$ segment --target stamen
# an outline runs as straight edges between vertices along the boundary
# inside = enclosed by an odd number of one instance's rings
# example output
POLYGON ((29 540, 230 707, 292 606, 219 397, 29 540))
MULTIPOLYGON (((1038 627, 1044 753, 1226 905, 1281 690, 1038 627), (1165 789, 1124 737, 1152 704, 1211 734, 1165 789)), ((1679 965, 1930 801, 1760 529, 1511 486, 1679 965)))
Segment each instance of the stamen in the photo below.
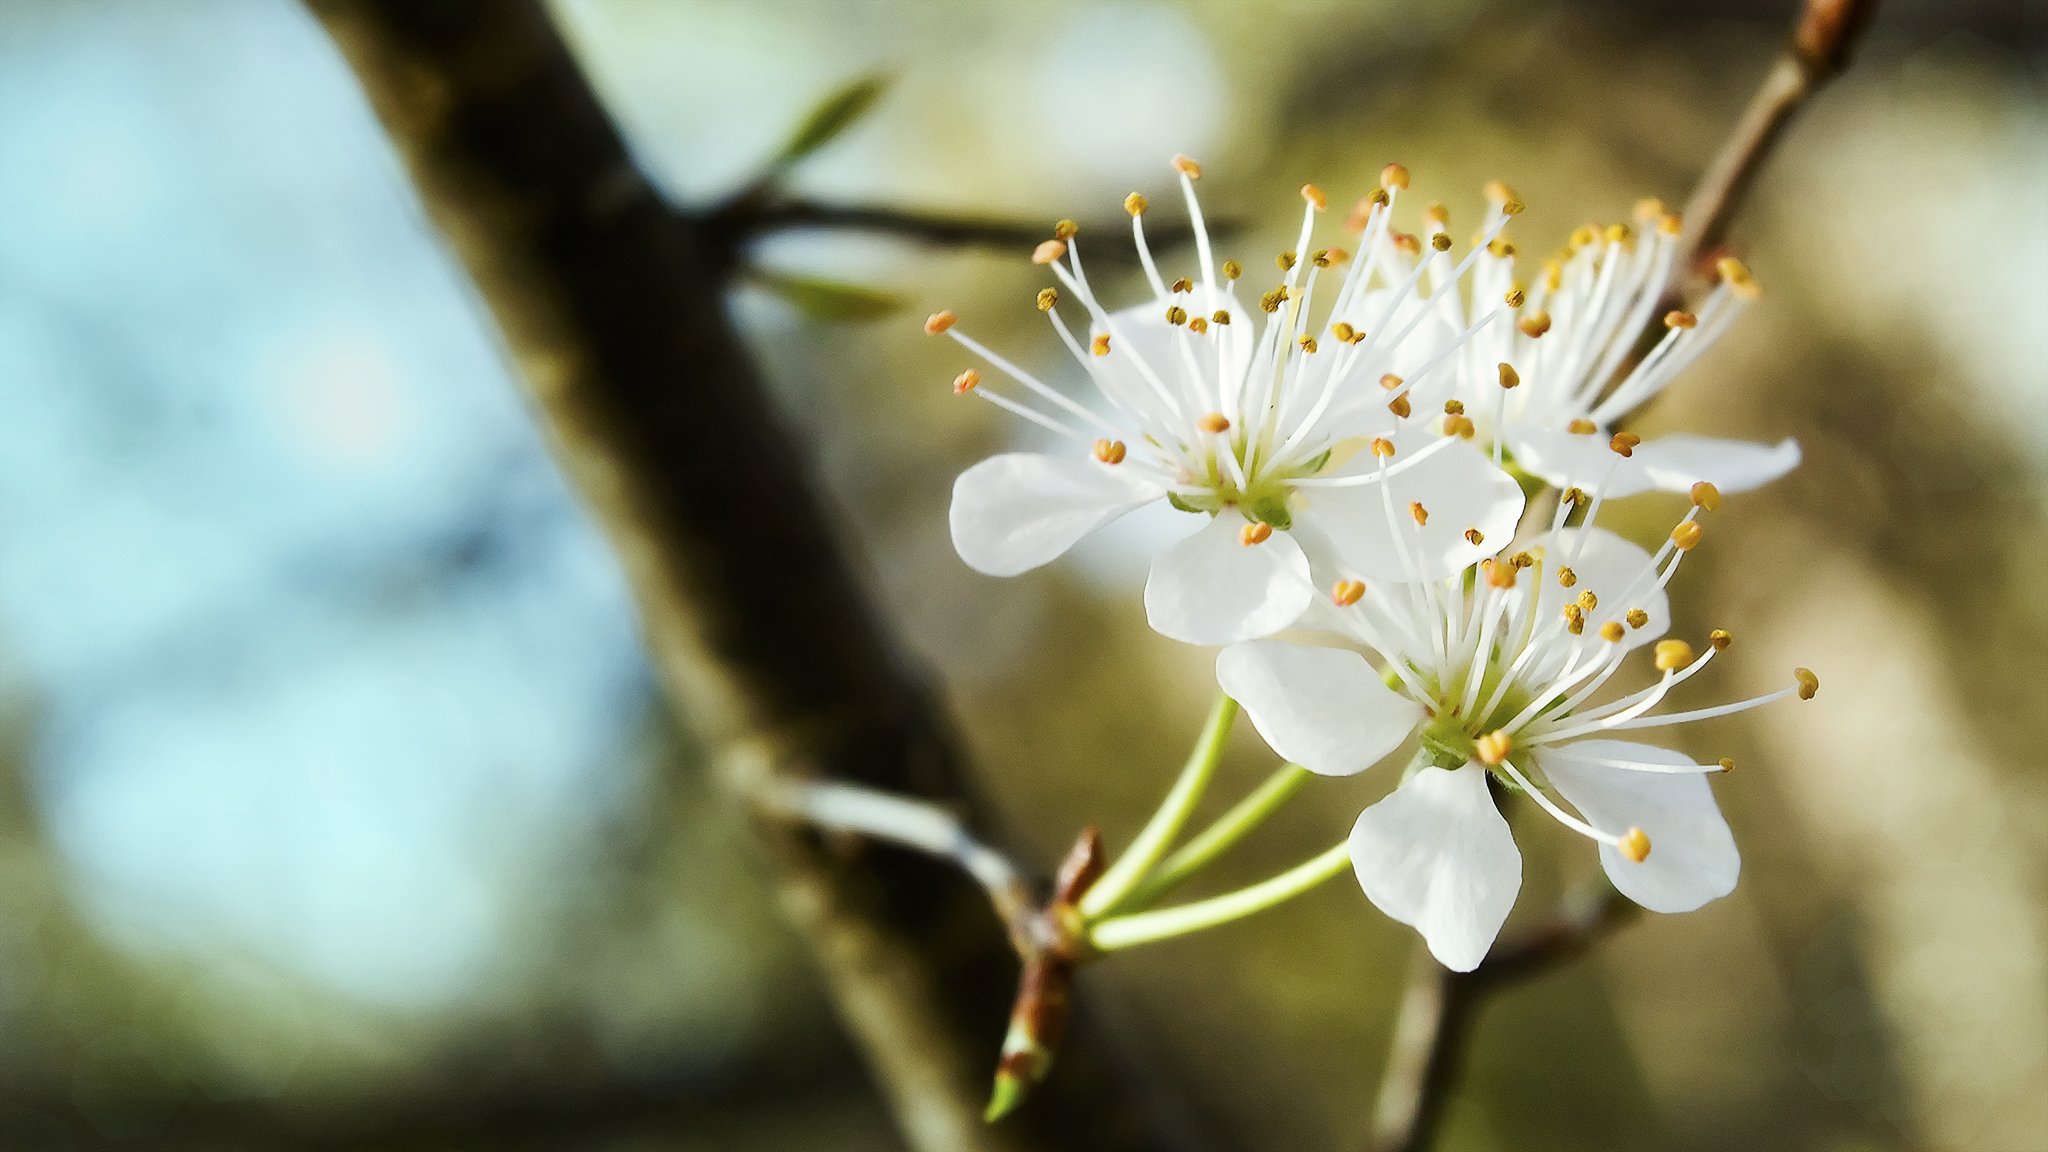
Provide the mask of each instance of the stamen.
POLYGON ((1621 457, 1627 458, 1632 456, 1634 448, 1641 443, 1641 437, 1633 433, 1621 432, 1614 435, 1610 441, 1609 448, 1621 457))
POLYGON ((1567 431, 1572 434, 1579 435, 1592 435, 1598 432, 1598 426, 1592 421, 1582 418, 1575 418, 1567 423, 1567 431))
POLYGON ((1648 858, 1651 850, 1651 843, 1645 832, 1639 827, 1631 827, 1621 838, 1618 848, 1621 853, 1634 863, 1641 863, 1648 858))
POLYGON ((1711 482, 1701 481, 1693 485, 1690 492, 1691 500, 1694 506, 1710 513, 1718 511, 1722 497, 1717 489, 1711 482))
POLYGON ((1273 530, 1272 525, 1264 521, 1257 521, 1245 525, 1240 532, 1240 538, 1241 544, 1248 547, 1263 543, 1272 536, 1273 530))
POLYGON ((1381 188, 1390 191, 1395 189, 1406 190, 1410 183, 1409 171, 1400 163, 1389 163, 1383 167, 1380 177, 1381 188))
POLYGON ((954 326, 958 318, 956 313, 951 310, 943 310, 930 315, 925 322, 924 330, 927 335, 937 335, 945 332, 954 326))
POLYGON ((1134 217, 1141 216, 1149 206, 1147 199, 1141 193, 1134 191, 1125 198, 1124 207, 1129 214, 1134 217))
POLYGON ((1609 620, 1601 625, 1600 634, 1603 639, 1611 643, 1617 643, 1622 640, 1625 634, 1625 630, 1619 621, 1609 620))
POLYGON ((1057 306, 1058 298, 1057 288, 1048 287, 1040 290, 1036 298, 1037 309, 1043 312, 1049 312, 1057 306))
POLYGON ((1094 457, 1105 464, 1114 465, 1121 463, 1127 456, 1127 447, 1122 441, 1105 438, 1100 438, 1095 441, 1093 452, 1094 457))
POLYGON ((1673 529, 1670 538, 1679 551, 1686 552, 1697 546, 1703 538, 1704 529, 1697 521, 1687 520, 1682 522, 1673 529))
POLYGON ((1732 636, 1727 630, 1715 629, 1710 634, 1709 638, 1711 646, 1717 651, 1725 651, 1732 643, 1732 636))
POLYGON ((1106 357, 1110 351, 1110 336, 1106 333, 1096 335, 1092 338, 1090 347, 1093 354, 1098 357, 1106 357))
POLYGON ((1661 672, 1669 673, 1676 672, 1692 662, 1694 658, 1693 648, 1686 642, 1679 639, 1665 639, 1657 642, 1654 651, 1655 666, 1661 672))
POLYGON ((1031 258, 1033 264, 1042 266, 1051 264, 1063 257, 1067 250, 1067 246, 1063 241, 1055 239, 1041 242, 1033 251, 1031 258))
POLYGON ((1340 607, 1349 607, 1359 602, 1366 592, 1366 587, 1363 582, 1352 580, 1343 580, 1334 584, 1331 595, 1333 602, 1340 607))
POLYGON ((1507 362, 1499 362, 1498 367, 1498 376, 1500 387, 1504 389, 1513 389, 1520 384, 1521 378, 1515 369, 1507 362))
POLYGON ((1191 180, 1199 180, 1202 174, 1200 166, 1197 162, 1183 154, 1176 154, 1172 159, 1172 165, 1179 173, 1191 180))
POLYGON ((1502 761, 1500 766, 1523 791, 1551 816, 1567 827, 1597 841, 1621 849, 1621 838, 1601 831, 1589 824, 1567 813, 1538 789, 1510 761, 1502 761))
POLYGON ((1474 756, 1482 763, 1490 767, 1500 765, 1512 751, 1512 737, 1506 729, 1496 729, 1481 736, 1474 742, 1474 756))
POLYGON ((1202 416, 1198 422, 1198 427, 1204 432, 1211 434, 1220 434, 1229 430, 1231 422, 1220 413, 1211 412, 1202 416))
POLYGON ((1518 327, 1524 335, 1533 339, 1540 337, 1549 332, 1552 326, 1552 318, 1547 311, 1539 310, 1519 321, 1518 327))
POLYGON ((1664 318, 1664 325, 1670 329, 1692 329, 1696 327, 1698 322, 1697 316, 1691 312, 1680 310, 1674 310, 1667 313, 1664 318))
POLYGON ((963 395, 974 390, 980 384, 981 376, 977 370, 968 369, 963 371, 955 377, 952 387, 955 395, 963 395))
POLYGON ((1413 518, 1418 525, 1426 525, 1428 520, 1428 512, 1424 505, 1418 501, 1410 503, 1410 511, 1413 518))
POLYGON ((1055 238, 1062 241, 1071 240, 1078 232, 1078 224, 1070 219, 1061 219, 1055 223, 1054 230, 1055 238))

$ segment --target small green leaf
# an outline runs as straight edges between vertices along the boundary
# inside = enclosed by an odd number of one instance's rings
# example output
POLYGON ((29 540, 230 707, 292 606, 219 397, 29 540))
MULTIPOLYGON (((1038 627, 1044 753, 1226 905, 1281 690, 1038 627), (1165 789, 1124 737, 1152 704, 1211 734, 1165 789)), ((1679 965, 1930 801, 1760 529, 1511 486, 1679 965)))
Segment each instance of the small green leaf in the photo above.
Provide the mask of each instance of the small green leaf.
POLYGON ((887 76, 872 74, 857 79, 838 89, 816 104, 770 164, 771 171, 779 171, 823 148, 864 117, 885 91, 890 81, 887 76))
POLYGON ((780 296, 798 310, 818 320, 834 322, 855 322, 877 319, 902 309, 906 302, 902 297, 882 289, 826 279, 756 269, 751 275, 761 286, 780 296))

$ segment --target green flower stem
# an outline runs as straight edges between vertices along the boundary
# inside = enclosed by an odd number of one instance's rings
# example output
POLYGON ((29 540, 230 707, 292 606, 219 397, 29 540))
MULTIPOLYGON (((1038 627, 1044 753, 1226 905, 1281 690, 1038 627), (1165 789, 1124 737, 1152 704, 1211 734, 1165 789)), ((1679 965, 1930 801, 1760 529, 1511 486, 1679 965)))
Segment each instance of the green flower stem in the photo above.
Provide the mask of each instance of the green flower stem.
POLYGON ((1125 852, 1084 894, 1078 909, 1084 920, 1093 920, 1109 912, 1140 883, 1165 852, 1186 821, 1215 773, 1226 741, 1239 710, 1236 701, 1219 693, 1197 742, 1177 781, 1149 820, 1125 852))
POLYGON ((1088 928, 1088 941, 1097 951, 1108 952, 1197 932, 1237 920, 1299 896, 1350 868, 1349 842, 1340 842, 1316 857, 1265 881, 1219 896, 1187 904, 1103 920, 1088 928))
POLYGON ((1248 796, 1170 856, 1121 905, 1128 909, 1141 909, 1155 903, 1245 837, 1302 788, 1313 776, 1306 768, 1290 763, 1279 768, 1248 796))

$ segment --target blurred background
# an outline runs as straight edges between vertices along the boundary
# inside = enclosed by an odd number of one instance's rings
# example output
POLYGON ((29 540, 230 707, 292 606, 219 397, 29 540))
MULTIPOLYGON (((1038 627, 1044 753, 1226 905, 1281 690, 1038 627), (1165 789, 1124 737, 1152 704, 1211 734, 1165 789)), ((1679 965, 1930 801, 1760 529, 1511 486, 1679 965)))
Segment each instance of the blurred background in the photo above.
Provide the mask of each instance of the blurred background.
MULTIPOLYGON (((893 1149, 901 1146, 656 694, 616 562, 565 486, 463 274, 436 244, 380 131, 318 26, 286 0, 17 1, 0 15, 0 1148, 893 1149)), ((1681 630, 1729 627, 1740 640, 1697 699, 1746 696, 1806 663, 1826 682, 1815 704, 1756 712, 1697 735, 1744 767, 1715 783, 1747 858, 1738 892, 1695 915, 1645 918, 1577 964, 1515 989, 1489 1010, 1445 1132, 1445 1148, 2048 1149, 2048 598, 2048 319, 2039 278, 2048 265, 2048 3, 1911 0, 1885 6, 1854 67, 1796 124, 1733 233, 1768 295, 1642 424, 1803 443, 1805 467, 1769 491, 1730 501, 1676 587, 1681 630)), ((1222 248, 1251 264, 1290 244, 1306 179, 1348 204, 1390 159, 1411 167, 1419 195, 1476 221, 1484 179, 1505 177, 1531 206, 1517 237, 1532 252, 1649 194, 1680 202, 1777 49, 1792 3, 1207 2, 821 3, 583 0, 553 9, 648 169, 680 204, 707 203, 745 183, 817 100, 866 72, 894 77, 885 101, 794 179, 817 200, 1115 223, 1132 188, 1168 203, 1173 152, 1201 158, 1207 206, 1241 223, 1222 248)), ((761 269, 872 285, 905 305, 877 323, 823 323, 773 292, 744 289, 733 302, 890 608, 968 732, 979 770, 1045 864, 1089 821, 1127 836, 1171 776, 1207 702, 1210 657, 1145 629, 1128 538, 1017 581, 979 578, 953 558, 944 523, 951 474, 1026 430, 944 386, 963 363, 916 331, 925 310, 956 307, 990 343, 1059 373, 1024 252, 938 252, 896 239, 810 232, 762 246, 761 269)), ((1085 976, 1137 1050, 1215 1103, 1226 1147, 1317 1150, 1361 1143, 1412 939, 1343 883, 1215 934, 1138 950, 1085 976)), ((1221 871, 1243 881, 1332 843, 1391 778, 1315 786, 1221 871)), ((1597 867, 1592 853, 1539 819, 1526 832, 1525 913, 1597 867)), ((1264 777, 1268 755, 1241 732, 1220 800, 1264 777)), ((1651 539, 1676 507, 1645 496, 1608 522, 1651 539)))

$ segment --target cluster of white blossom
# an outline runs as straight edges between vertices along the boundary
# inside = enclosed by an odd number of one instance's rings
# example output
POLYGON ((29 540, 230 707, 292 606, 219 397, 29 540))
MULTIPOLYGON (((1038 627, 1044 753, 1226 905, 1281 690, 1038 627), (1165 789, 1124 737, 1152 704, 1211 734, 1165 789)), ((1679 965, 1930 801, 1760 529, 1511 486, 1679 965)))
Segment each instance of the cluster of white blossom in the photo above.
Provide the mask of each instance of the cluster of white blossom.
POLYGON ((1654 911, 1688 911, 1733 889, 1740 859, 1705 777, 1731 767, 1626 739, 1626 734, 1735 712, 1818 687, 1804 668, 1782 691, 1689 712, 1661 709, 1670 690, 1702 670, 1729 641, 1718 630, 1700 652, 1667 632, 1666 587, 1723 494, 1770 482, 1798 463, 1798 449, 1677 436, 1647 441, 1613 427, 1694 361, 1758 292, 1749 272, 1729 258, 1697 312, 1670 310, 1650 343, 1677 255, 1678 218, 1653 201, 1639 206, 1634 223, 1583 228, 1525 284, 1505 230, 1523 207, 1505 185, 1488 185, 1485 221, 1460 256, 1441 205, 1426 208, 1420 236, 1393 224, 1410 177, 1394 164, 1346 221, 1355 249, 1311 246, 1328 202, 1311 184, 1296 248, 1280 256, 1277 283, 1251 288, 1239 263, 1216 260, 1195 192, 1198 165, 1176 157, 1197 266, 1169 281, 1145 242, 1146 199, 1135 193, 1125 202, 1151 299, 1117 311, 1100 304, 1081 265, 1076 227, 1064 221, 1033 256, 1056 279, 1037 304, 1095 389, 1084 402, 972 340, 948 311, 926 322, 979 356, 1005 383, 963 370, 953 384, 1075 443, 1072 452, 999 454, 966 470, 954 486, 950 526, 959 555, 978 571, 1009 576, 1043 565, 1115 518, 1160 499, 1185 512, 1196 530, 1154 559, 1143 597, 1151 626, 1180 642, 1221 647, 1216 678, 1277 754, 1320 775, 1355 775, 1404 748, 1414 749, 1399 787, 1359 815, 1348 849, 1363 892, 1385 913, 1418 929, 1444 965, 1469 970, 1483 959, 1518 894, 1522 861, 1494 796, 1520 793, 1563 825, 1597 842, 1606 872, 1621 892, 1654 911), (1654 554, 1594 524, 1603 501, 1657 489, 1690 493, 1692 507, 1654 554), (1648 648, 1657 676, 1634 692, 1608 688, 1633 651, 1648 648))

